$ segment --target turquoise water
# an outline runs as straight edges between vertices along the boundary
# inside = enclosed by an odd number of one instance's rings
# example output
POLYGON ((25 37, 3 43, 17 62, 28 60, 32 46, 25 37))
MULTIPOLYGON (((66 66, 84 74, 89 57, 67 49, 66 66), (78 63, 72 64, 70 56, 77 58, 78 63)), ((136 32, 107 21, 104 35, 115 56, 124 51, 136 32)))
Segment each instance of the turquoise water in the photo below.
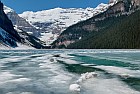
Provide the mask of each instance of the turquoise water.
POLYGON ((0 50, 0 94, 140 94, 140 50, 0 50), (76 81, 82 76, 80 75, 87 72, 95 72, 99 75, 98 76, 84 81, 79 84, 81 87, 81 91, 79 92, 73 92, 69 90, 69 86, 72 84, 76 83, 76 81))

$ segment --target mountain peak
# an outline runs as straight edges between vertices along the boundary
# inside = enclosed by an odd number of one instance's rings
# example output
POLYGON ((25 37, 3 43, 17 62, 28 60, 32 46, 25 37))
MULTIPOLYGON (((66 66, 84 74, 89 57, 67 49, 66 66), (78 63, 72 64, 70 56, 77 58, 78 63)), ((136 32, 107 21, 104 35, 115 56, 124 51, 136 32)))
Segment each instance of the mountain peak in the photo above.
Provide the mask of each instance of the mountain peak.
POLYGON ((4 6, 4 11, 6 14, 10 12, 14 12, 14 10, 6 6, 4 6))
POLYGON ((90 17, 92 17, 93 13, 91 12, 93 12, 93 8, 88 8, 84 9, 80 8, 69 8, 65 9, 61 8, 53 8, 55 9, 44 10, 36 12, 28 11, 24 12, 21 14, 18 15, 22 17, 23 17, 23 18, 32 23, 39 22, 43 23, 43 22, 47 23, 45 22, 57 22, 55 21, 63 22, 63 24, 66 20, 67 22, 66 26, 69 26, 73 24, 73 22, 75 23, 74 21, 78 22, 79 20, 80 22, 80 18, 84 20, 85 20, 90 17), (71 22, 72 20, 72 24, 71 22), (68 23, 69 22, 71 23, 68 23))
POLYGON ((118 0, 109 0, 109 4, 118 2, 118 0))

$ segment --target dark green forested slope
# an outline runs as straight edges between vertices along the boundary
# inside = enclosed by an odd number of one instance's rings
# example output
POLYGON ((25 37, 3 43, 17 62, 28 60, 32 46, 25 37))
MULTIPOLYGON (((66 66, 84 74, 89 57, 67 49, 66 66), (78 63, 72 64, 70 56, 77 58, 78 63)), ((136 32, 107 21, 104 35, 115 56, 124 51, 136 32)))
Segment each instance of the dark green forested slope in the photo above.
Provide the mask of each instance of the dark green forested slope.
MULTIPOLYGON (((89 19, 78 23, 69 27, 64 31, 61 34, 57 40, 52 44, 54 47, 54 49, 56 45, 54 44, 61 42, 67 41, 68 40, 72 41, 72 40, 76 41, 79 40, 79 37, 85 38, 86 37, 90 37, 87 35, 91 35, 91 31, 93 33, 92 35, 97 33, 104 29, 113 26, 111 25, 117 23, 126 17, 128 15, 123 15, 116 17, 117 16, 107 17, 107 18, 103 20, 95 21, 96 18, 100 18, 100 16, 101 16, 105 13, 102 13, 89 19), (89 26, 91 27, 88 27, 89 26), (87 28, 84 28, 85 27, 87 28)), ((65 46, 64 45, 60 45, 55 48, 65 48, 65 46)))
POLYGON ((85 39, 84 37, 83 39, 68 46, 67 48, 72 48, 85 49, 83 48, 92 49, 90 48, 95 49, 101 49, 99 48, 106 49, 133 49, 140 48, 140 10, 139 10, 135 12, 130 15, 125 17, 124 19, 120 20, 116 23, 111 25, 111 26, 104 29, 102 29, 98 32, 92 32, 89 37, 88 35, 85 39))

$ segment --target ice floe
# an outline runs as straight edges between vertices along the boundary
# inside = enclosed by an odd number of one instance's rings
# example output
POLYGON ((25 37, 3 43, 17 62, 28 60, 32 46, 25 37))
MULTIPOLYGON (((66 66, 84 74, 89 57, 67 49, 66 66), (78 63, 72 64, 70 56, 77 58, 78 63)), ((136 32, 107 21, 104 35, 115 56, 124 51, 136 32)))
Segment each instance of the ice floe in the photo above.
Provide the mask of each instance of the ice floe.
POLYGON ((71 84, 69 88, 69 90, 74 91, 80 92, 81 88, 81 86, 77 84, 71 84))

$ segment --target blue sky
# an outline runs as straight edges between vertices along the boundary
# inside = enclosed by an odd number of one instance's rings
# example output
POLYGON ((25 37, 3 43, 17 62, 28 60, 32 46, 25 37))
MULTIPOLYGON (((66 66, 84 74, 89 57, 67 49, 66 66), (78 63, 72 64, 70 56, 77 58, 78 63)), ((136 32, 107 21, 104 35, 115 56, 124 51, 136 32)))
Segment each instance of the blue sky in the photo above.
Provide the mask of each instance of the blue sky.
POLYGON ((106 3, 109 1, 107 0, 1 0, 5 5, 10 7, 16 11, 17 13, 21 13, 25 11, 36 11, 49 9, 58 7, 65 8, 80 8, 93 7, 93 8, 97 6, 98 4, 102 3, 106 3))

